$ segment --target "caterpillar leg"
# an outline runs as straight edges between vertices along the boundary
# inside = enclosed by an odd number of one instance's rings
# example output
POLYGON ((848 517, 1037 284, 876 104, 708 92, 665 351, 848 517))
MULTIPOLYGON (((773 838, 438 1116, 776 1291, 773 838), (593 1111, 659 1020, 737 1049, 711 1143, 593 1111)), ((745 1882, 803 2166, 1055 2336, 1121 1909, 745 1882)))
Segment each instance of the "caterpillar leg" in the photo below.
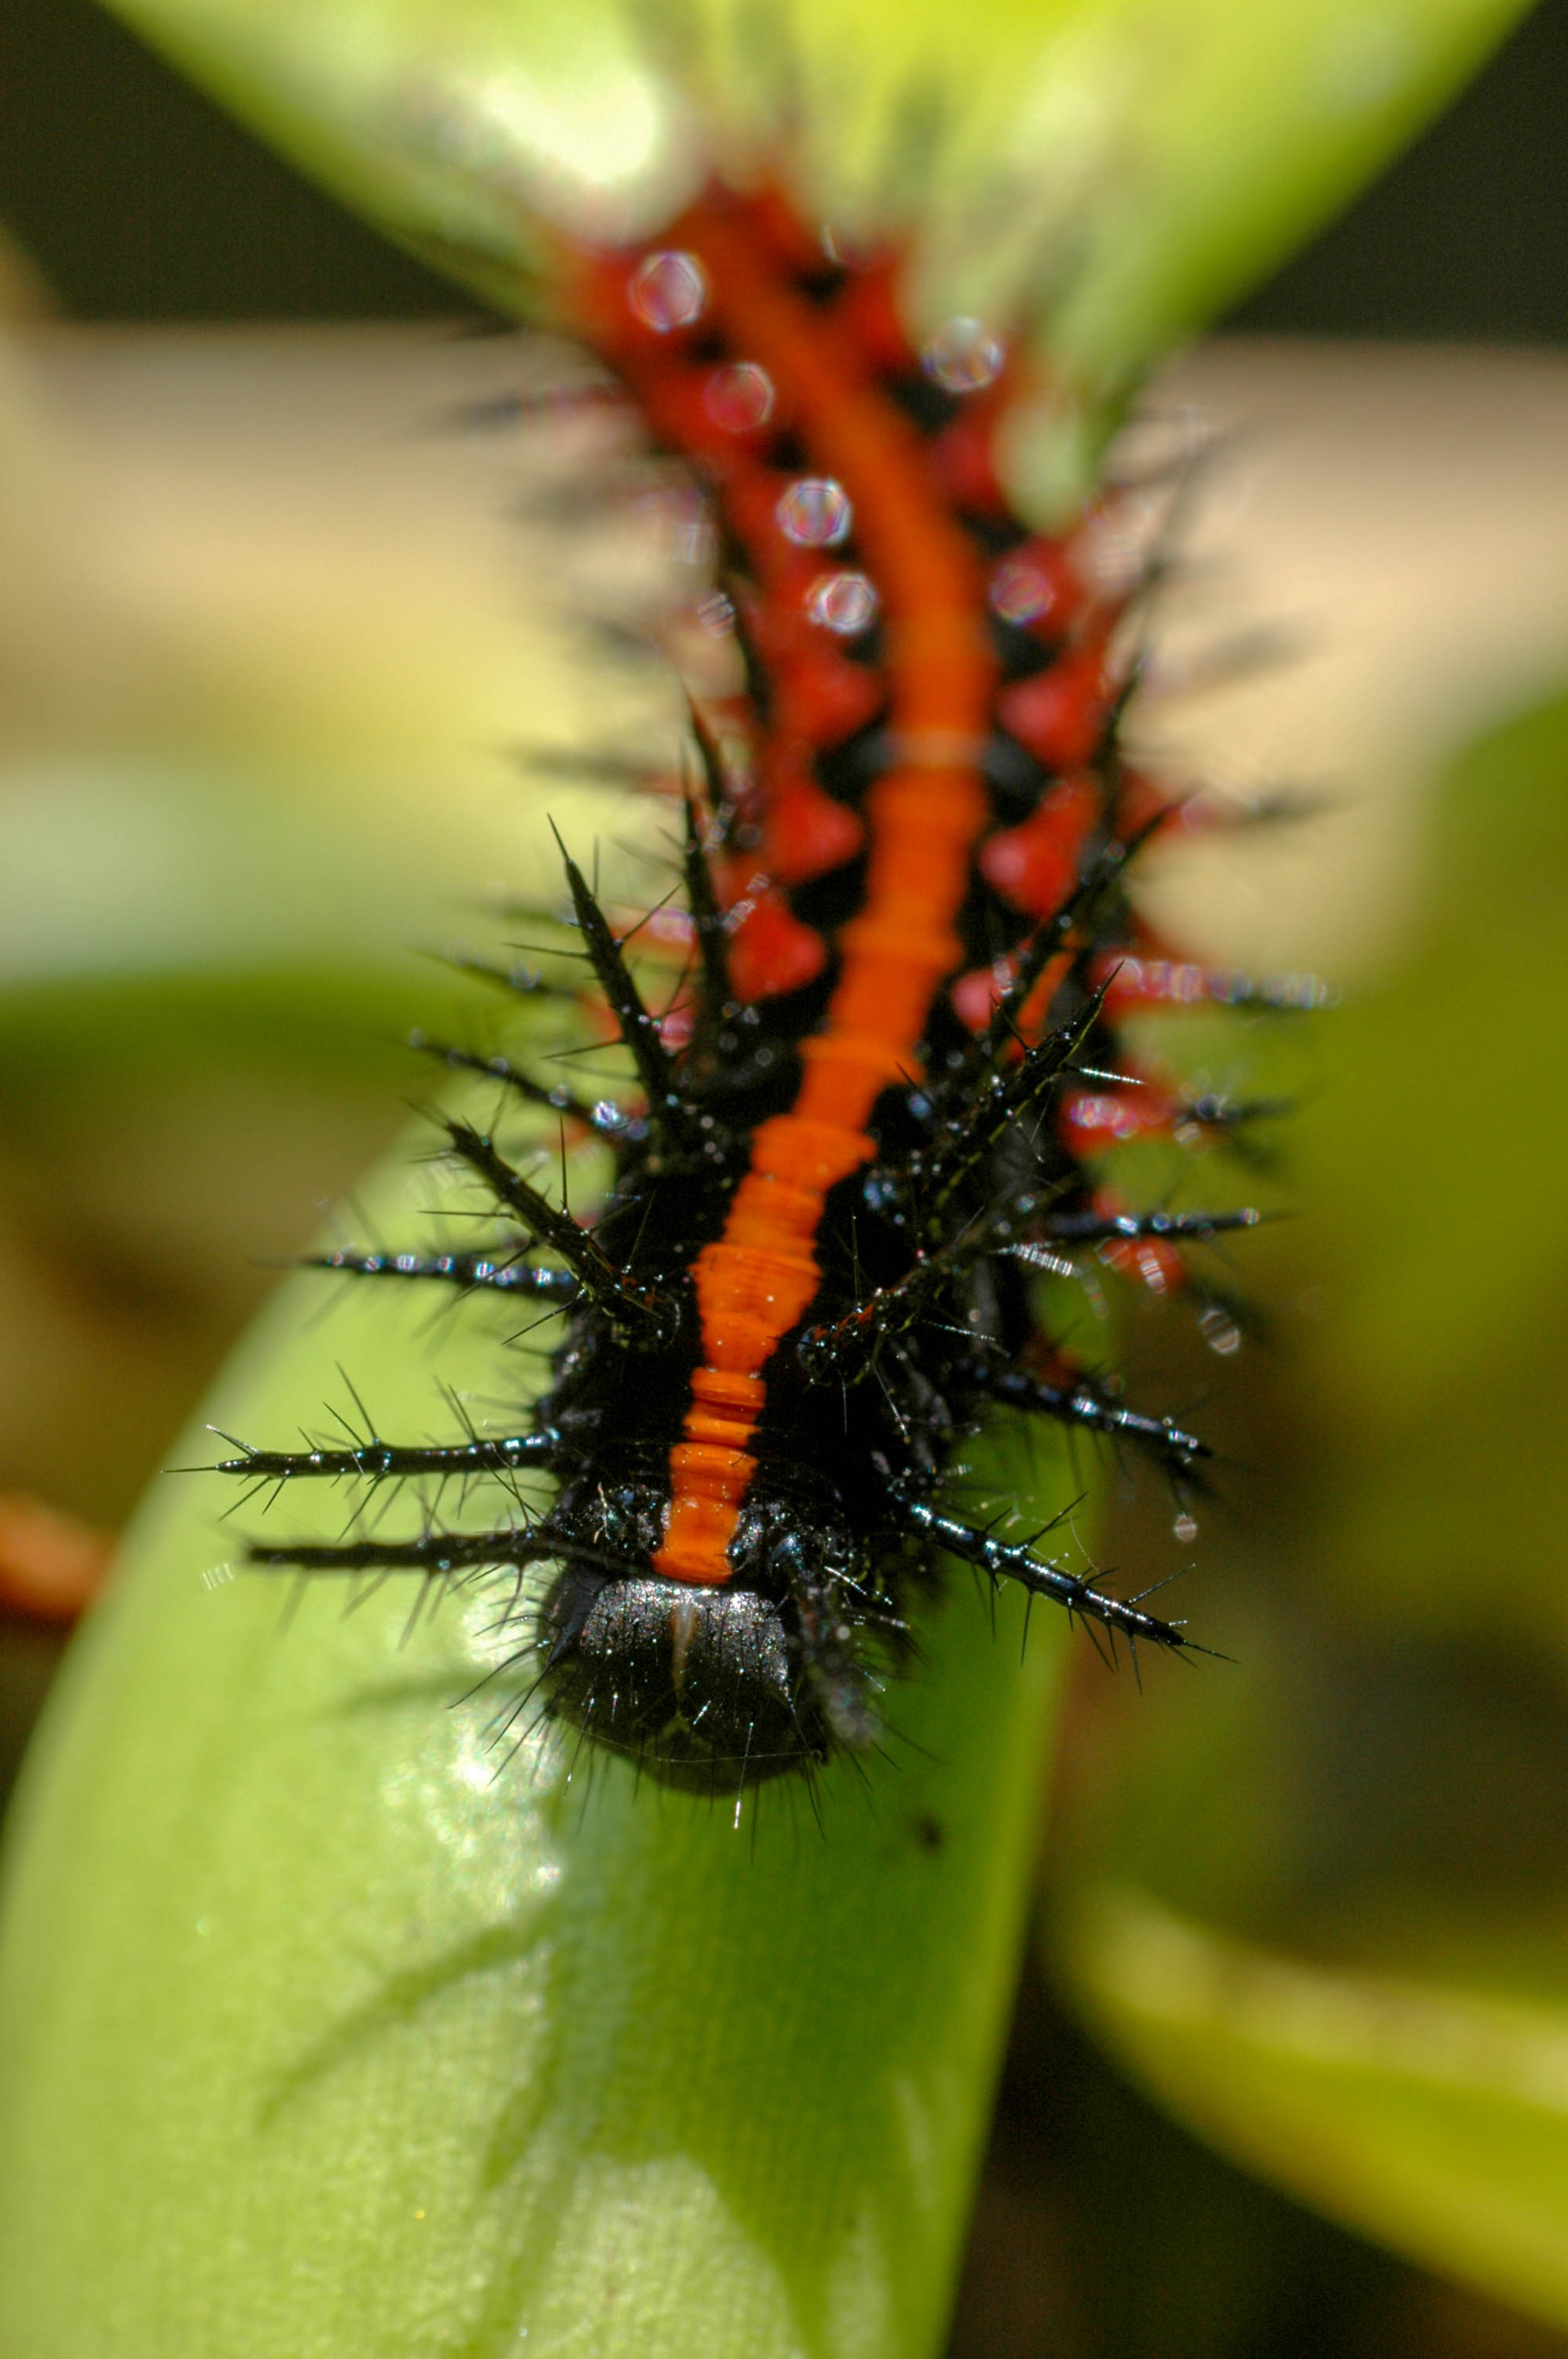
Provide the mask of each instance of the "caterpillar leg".
POLYGON ((813 1564, 811 1551, 801 1536, 792 1535, 774 1546, 773 1563, 786 1577, 795 1610, 801 1656, 810 1687, 833 1740, 854 1750, 863 1749, 874 1741, 880 1725, 846 1613, 842 1582, 813 1564))

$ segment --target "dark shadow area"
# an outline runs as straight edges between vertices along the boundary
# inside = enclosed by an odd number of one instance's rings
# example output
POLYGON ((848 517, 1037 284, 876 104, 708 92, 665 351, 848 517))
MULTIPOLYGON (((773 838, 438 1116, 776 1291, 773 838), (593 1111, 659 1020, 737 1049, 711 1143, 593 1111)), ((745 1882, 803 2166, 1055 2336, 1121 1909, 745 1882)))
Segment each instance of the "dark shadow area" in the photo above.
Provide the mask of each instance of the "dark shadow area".
POLYGON ((1221 324, 1238 331, 1559 343, 1568 337, 1568 0, 1545 0, 1524 22, 1447 114, 1394 163, 1366 195, 1221 324))
POLYGON ((449 285, 407 259, 273 155, 89 0, 8 0, 0 13, 0 218, 34 261, 63 312, 82 320, 221 320, 450 315, 465 302, 449 285))

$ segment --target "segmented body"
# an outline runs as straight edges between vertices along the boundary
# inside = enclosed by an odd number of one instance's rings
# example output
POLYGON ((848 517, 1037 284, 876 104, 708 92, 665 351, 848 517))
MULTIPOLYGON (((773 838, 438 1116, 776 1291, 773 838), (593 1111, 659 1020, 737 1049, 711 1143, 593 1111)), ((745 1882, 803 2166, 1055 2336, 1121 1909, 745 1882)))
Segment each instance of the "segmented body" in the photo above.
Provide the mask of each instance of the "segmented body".
MULTIPOLYGON (((879 1097, 918 1078, 920 1048, 938 986, 964 962, 955 924, 968 891, 973 850, 990 811, 979 772, 999 672, 986 622, 979 555, 942 495, 915 429, 868 371, 863 348, 837 332, 829 311, 790 285, 753 214, 710 201, 672 227, 674 264, 644 259, 610 276, 606 346, 624 368, 650 420, 690 440, 693 419, 709 421, 697 447, 719 486, 725 517, 759 575, 808 571, 788 553, 852 541, 879 603, 883 644, 873 681, 888 752, 856 815, 814 849, 795 842, 789 779, 796 800, 823 791, 807 766, 817 749, 800 716, 777 712, 765 757, 775 775, 763 782, 773 871, 800 872, 864 842, 865 878, 856 915, 836 929, 837 969, 826 1010, 799 1044, 802 1069, 791 1106, 760 1125, 719 1237, 700 1252, 693 1272, 704 1347, 680 1440, 671 1458, 671 1510, 654 1569, 673 1580, 721 1583, 756 1462, 749 1446, 766 1402, 765 1365, 816 1299, 822 1281, 816 1245, 829 1190, 877 1156, 870 1126, 879 1097), (673 332, 628 300, 659 271, 688 273, 701 309, 673 332), (763 420, 740 436, 725 424, 723 402, 738 365, 763 420), (789 474, 769 463, 786 420, 812 472, 789 474), (679 347, 706 328, 736 360, 694 363, 679 347)), ((801 931, 786 974, 762 965, 747 979, 753 994, 828 957, 826 940, 801 931)))
MULTIPOLYGON (((483 1531, 256 1549, 258 1560, 319 1571, 555 1565, 535 1613, 544 1704, 675 1784, 731 1787, 873 1741, 881 1676, 900 1653, 914 1552, 930 1542, 1131 1638, 1179 1648, 1185 1634, 1026 1546, 961 1520, 941 1504, 943 1463, 988 1400, 1129 1439, 1190 1480, 1203 1446, 1164 1420, 1127 1411, 1038 1332, 1033 1273, 1090 1251, 1158 1289, 1185 1284, 1187 1246, 1252 1214, 1130 1213, 1098 1190, 1087 1155, 1132 1130, 1215 1129, 1247 1112, 1120 1078, 1109 1006, 1246 995, 1247 985, 1176 962, 1144 936, 1121 891, 1124 860, 1168 807, 1118 755, 1117 609, 1079 575, 1071 542, 1035 536, 1011 512, 993 469, 997 428, 1016 391, 1006 348, 975 321, 957 321, 918 354, 899 316, 897 257, 837 258, 776 196, 713 189, 653 243, 568 260, 571 306, 660 443, 687 460, 713 506, 749 693, 697 723, 710 806, 694 821, 686 862, 694 970, 674 1022, 649 1015, 608 922, 570 861, 567 879, 598 987, 635 1063, 646 1110, 616 1132, 616 1180, 591 1232, 579 1227, 465 1123, 448 1137, 517 1235, 489 1255, 333 1256, 343 1269, 565 1299, 568 1330, 532 1431, 452 1442, 297 1452, 243 1450, 225 1469, 262 1480, 548 1471, 560 1486, 546 1512, 483 1531)), ((548 1093, 526 1071, 492 1059, 483 1068, 537 1102, 548 1093)))

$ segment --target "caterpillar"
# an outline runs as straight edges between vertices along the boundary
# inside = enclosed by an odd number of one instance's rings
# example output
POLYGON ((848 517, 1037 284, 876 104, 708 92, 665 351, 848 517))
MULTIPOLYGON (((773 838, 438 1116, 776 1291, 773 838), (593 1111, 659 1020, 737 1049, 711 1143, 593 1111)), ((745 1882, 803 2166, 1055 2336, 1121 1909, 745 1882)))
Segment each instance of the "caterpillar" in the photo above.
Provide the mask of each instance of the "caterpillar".
MULTIPOLYGON (((979 321, 955 319, 918 349, 903 321, 899 247, 853 252, 812 224, 779 187, 714 182, 655 238, 563 255, 572 318, 660 446, 691 470, 717 534, 719 586, 704 615, 730 642, 742 688, 694 701, 681 853, 683 985, 662 1013, 650 1005, 624 935, 563 846, 564 875, 594 1019, 630 1056, 637 1102, 589 1103, 528 1061, 426 1040, 427 1051, 608 1147, 613 1172, 595 1219, 580 1221, 470 1120, 440 1115, 445 1154, 485 1192, 499 1234, 473 1251, 338 1250, 318 1260, 348 1277, 533 1302, 562 1321, 548 1383, 529 1420, 429 1445, 353 1432, 347 1446, 279 1450, 235 1440, 216 1472, 276 1492, 299 1480, 509 1485, 507 1516, 479 1530, 431 1513, 414 1537, 251 1541, 252 1562, 309 1576, 411 1573, 439 1582, 511 1576, 503 1632, 535 1660, 539 1708, 666 1784, 709 1794, 805 1771, 879 1741, 881 1689, 912 1658, 909 1603, 935 1552, 1056 1604, 1115 1645, 1193 1651, 1185 1626, 1070 1568, 1046 1543, 965 1519, 944 1487, 966 1431, 993 1405, 1139 1451, 1184 1493, 1203 1486, 1206 1446, 1170 1418, 1134 1411, 1041 1320, 1041 1278, 1098 1262, 1134 1285, 1220 1301, 1193 1277, 1193 1253, 1260 1214, 1129 1207, 1097 1177, 1097 1158, 1126 1137, 1234 1137, 1273 1108, 1193 1093, 1129 1058, 1119 1026, 1135 1009, 1299 1003, 1311 988, 1208 971, 1158 940, 1128 897, 1129 864, 1155 832, 1202 817, 1130 763, 1121 738, 1138 669, 1127 647, 1129 608, 1146 584, 1098 587, 1077 528, 1043 535, 1014 512, 999 475, 998 440, 1029 376, 1018 350, 979 321), (542 1510, 518 1487, 537 1473, 556 1486, 542 1510)), ((492 976, 530 1006, 566 991, 531 965, 492 976)))

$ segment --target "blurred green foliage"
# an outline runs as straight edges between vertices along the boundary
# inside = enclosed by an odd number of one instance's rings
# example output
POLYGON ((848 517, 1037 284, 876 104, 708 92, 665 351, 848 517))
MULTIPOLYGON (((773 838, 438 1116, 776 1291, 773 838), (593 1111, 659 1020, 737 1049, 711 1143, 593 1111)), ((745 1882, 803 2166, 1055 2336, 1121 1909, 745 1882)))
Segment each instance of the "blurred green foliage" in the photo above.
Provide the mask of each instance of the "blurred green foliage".
POLYGON ((1322 1093, 1293 1120, 1290 1157, 1300 1218, 1259 1242, 1282 1339, 1235 1439, 1241 1516, 1205 1551, 1206 1622, 1217 1611, 1242 1668, 1165 1690, 1085 1746, 1055 1854, 1052 1944, 1088 2017, 1146 2084, 1230 2153, 1353 2224, 1560 2323, 1568 2321, 1568 1727, 1564 1713, 1564 1165, 1563 940, 1568 919, 1568 705, 1557 704, 1507 724, 1458 761, 1435 803, 1423 922, 1400 971, 1322 1022, 1322 1093))

